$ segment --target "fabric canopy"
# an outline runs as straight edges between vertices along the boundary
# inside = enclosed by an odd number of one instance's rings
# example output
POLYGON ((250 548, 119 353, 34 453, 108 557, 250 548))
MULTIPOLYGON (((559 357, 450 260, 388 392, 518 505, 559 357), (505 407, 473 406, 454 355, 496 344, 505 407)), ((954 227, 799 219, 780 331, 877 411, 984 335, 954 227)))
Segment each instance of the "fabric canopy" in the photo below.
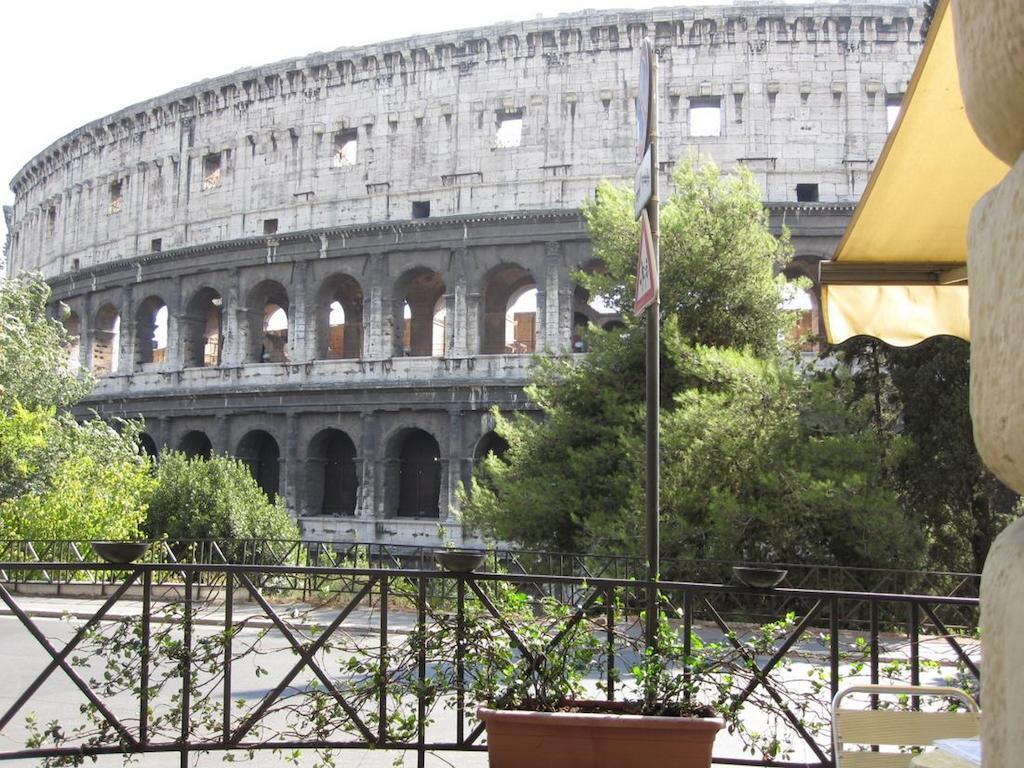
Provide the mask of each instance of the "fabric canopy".
POLYGON ((949 334, 969 340, 968 293, 966 274, 967 230, 971 209, 979 198, 1001 180, 1009 168, 981 144, 968 121, 960 91, 954 41, 953 16, 945 0, 940 4, 904 100, 899 118, 892 130, 850 224, 831 262, 821 263, 822 308, 828 340, 835 344, 857 335, 870 335, 897 346, 912 345, 934 335, 949 334))

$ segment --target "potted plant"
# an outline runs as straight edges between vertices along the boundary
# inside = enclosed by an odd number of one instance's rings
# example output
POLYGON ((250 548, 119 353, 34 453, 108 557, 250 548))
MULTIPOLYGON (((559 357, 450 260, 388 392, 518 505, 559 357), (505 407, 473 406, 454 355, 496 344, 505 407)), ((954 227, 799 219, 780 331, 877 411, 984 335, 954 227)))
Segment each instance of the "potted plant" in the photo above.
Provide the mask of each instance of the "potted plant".
MULTIPOLYGON (((467 600, 461 618, 443 610, 431 616, 431 629, 412 645, 422 644, 435 672, 427 687, 440 699, 460 697, 486 726, 491 768, 563 768, 658 764, 664 762, 684 768, 708 768, 716 735, 723 727, 740 736, 751 753, 773 759, 784 749, 776 731, 787 704, 766 691, 746 691, 747 683, 758 675, 757 656, 771 655, 768 649, 789 624, 790 620, 758 628, 741 640, 732 634, 710 643, 693 634, 688 647, 669 611, 660 611, 656 646, 646 648, 641 631, 643 614, 621 627, 608 628, 605 599, 584 600, 581 608, 547 597, 534 600, 507 583, 493 581, 476 585, 489 591, 487 600, 467 600), (742 704, 748 700, 775 716, 776 727, 749 729, 740 718, 742 704), (629 663, 608 664, 609 646, 629 663), (452 658, 456 648, 462 649, 459 665, 439 661, 452 658), (611 701, 610 686, 615 686, 619 701, 611 701)), ((613 610, 621 616, 625 609, 620 595, 613 610)))

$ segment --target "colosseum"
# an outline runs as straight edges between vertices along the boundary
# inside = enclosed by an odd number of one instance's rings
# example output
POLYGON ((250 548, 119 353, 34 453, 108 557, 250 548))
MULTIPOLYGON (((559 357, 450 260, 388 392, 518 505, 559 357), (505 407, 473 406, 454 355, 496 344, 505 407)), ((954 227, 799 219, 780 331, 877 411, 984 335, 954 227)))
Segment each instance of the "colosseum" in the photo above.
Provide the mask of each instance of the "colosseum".
POLYGON ((920 4, 905 0, 887 3, 771 4, 581 13, 318 53, 207 80, 123 109, 61 137, 27 163, 11 182, 16 204, 4 210, 8 225, 7 270, 41 270, 70 312, 65 322, 78 341, 69 351, 69 364, 93 371, 98 383, 86 405, 102 414, 145 417, 147 450, 175 447, 194 455, 226 452, 246 460, 266 492, 283 496, 309 538, 430 544, 443 523, 457 542, 463 535, 452 510, 457 488, 485 452, 500 448, 489 411, 531 409, 523 391, 533 353, 580 355, 579 326, 618 321, 574 284, 574 273, 595 267, 580 207, 603 178, 629 183, 634 174, 639 42, 649 36, 659 56, 663 185, 677 159, 696 149, 727 170, 741 163, 755 173, 775 228, 790 227, 796 258, 787 271, 814 277, 842 234, 891 125, 922 45, 920 4))

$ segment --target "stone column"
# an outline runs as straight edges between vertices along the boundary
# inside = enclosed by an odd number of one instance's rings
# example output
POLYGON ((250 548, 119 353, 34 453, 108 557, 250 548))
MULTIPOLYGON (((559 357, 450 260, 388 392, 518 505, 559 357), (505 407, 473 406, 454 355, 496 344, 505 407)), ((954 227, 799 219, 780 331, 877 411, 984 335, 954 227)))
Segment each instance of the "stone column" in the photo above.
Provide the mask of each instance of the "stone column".
POLYGON ((136 368, 136 322, 133 295, 133 287, 129 284, 122 289, 122 298, 120 310, 119 345, 119 356, 117 368, 111 372, 117 374, 125 374, 130 375, 136 368))
POLYGON ((243 304, 240 287, 240 275, 238 269, 233 269, 231 273, 228 291, 222 306, 222 330, 223 344, 221 352, 222 365, 230 367, 241 365, 245 359, 245 353, 248 337, 248 310, 243 304))
POLYGON ((167 343, 165 368, 169 370, 179 370, 184 367, 182 352, 180 348, 181 324, 183 311, 181 276, 176 275, 173 282, 172 294, 168 297, 167 343))
POLYGON ((298 464, 298 420, 294 411, 289 411, 286 416, 285 423, 285 445, 280 461, 283 465, 280 469, 279 476, 281 480, 280 495, 284 498, 288 510, 293 516, 297 516, 300 505, 300 501, 298 497, 299 485, 297 474, 298 464))
POLYGON ((469 356, 472 346, 468 332, 470 321, 467 305, 467 292, 466 263, 469 253, 464 249, 459 249, 452 252, 451 262, 453 266, 452 274, 453 282, 450 293, 446 299, 446 305, 448 332, 446 342, 446 356, 460 358, 469 356))
POLYGON ((561 244, 556 242, 549 242, 545 247, 543 286, 544 304, 540 303, 540 288, 538 292, 538 328, 537 335, 539 350, 547 350, 554 353, 564 352, 569 348, 571 333, 571 310, 565 318, 564 298, 561 294, 566 288, 562 273, 563 262, 561 244))
POLYGON ((462 411, 454 409, 449 411, 449 438, 446 474, 443 480, 443 489, 440 501, 440 519, 445 520, 449 518, 451 509, 457 507, 457 489, 462 479, 461 472, 464 438, 463 432, 464 416, 462 411))
POLYGON ((355 515, 359 517, 376 517, 379 506, 378 499, 377 470, 380 460, 381 451, 378 418, 374 412, 362 412, 361 417, 361 442, 359 452, 361 459, 356 468, 361 470, 359 474, 359 485, 355 515))
MULTIPOLYGON (((989 468, 1012 489, 1024 493, 1024 334, 1024 174, 1024 45, 1024 18, 1019 0, 990 0, 984 3, 956 0, 952 5, 960 81, 968 116, 983 144, 1012 167, 1004 180, 975 205, 968 233, 971 335, 971 411, 977 448, 989 468)), ((1019 518, 998 536, 985 562, 981 590, 981 630, 984 664, 984 714, 981 724, 985 768, 1017 768, 1024 753, 1024 670, 1018 659, 1024 626, 1024 520, 1019 518)))
POLYGON ((310 333, 307 324, 307 306, 306 289, 307 265, 305 261, 299 261, 294 266, 294 276, 291 287, 289 327, 288 332, 288 357, 290 362, 306 361, 315 359, 315 351, 310 355, 309 341, 315 342, 315 333, 310 333))
POLYGON ((387 346, 391 343, 390 329, 393 322, 390 314, 386 315, 380 284, 373 284, 368 291, 364 292, 363 321, 363 358, 372 360, 391 357, 391 347, 387 346))

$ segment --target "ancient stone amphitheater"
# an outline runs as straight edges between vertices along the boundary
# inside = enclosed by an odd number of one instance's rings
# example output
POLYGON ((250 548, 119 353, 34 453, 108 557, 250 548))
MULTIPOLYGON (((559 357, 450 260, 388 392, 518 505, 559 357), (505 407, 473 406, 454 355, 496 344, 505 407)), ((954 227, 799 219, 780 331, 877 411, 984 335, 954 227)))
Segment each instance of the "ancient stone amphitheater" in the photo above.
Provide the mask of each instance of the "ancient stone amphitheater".
POLYGON ((87 405, 106 415, 143 415, 151 452, 167 446, 198 454, 225 452, 248 460, 264 489, 283 496, 311 538, 430 544, 440 521, 462 535, 448 511, 477 458, 499 447, 488 409, 529 409, 523 390, 532 353, 578 354, 580 325, 617 322, 574 284, 573 271, 595 267, 580 207, 602 179, 630 181, 635 167, 635 114, 640 40, 651 38, 660 60, 662 175, 692 149, 709 155, 726 169, 742 163, 756 174, 776 227, 789 226, 797 256, 789 271, 815 276, 815 263, 831 253, 865 184, 922 47, 918 2, 669 8, 632 12, 587 12, 320 53, 213 78, 140 103, 81 127, 38 153, 11 182, 17 203, 8 210, 7 270, 41 270, 71 312, 65 323, 80 341, 69 351, 70 364, 93 370, 98 383, 87 405))

